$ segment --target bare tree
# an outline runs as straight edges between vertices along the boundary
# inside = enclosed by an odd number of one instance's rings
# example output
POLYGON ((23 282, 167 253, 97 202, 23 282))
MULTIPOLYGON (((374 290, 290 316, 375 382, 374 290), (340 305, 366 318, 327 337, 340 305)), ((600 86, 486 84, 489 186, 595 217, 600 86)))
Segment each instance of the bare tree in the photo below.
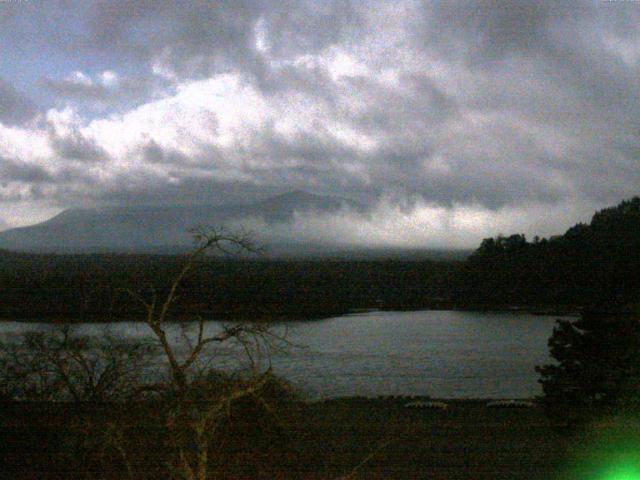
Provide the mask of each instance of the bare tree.
MULTIPOLYGON (((126 340, 105 332, 102 338, 89 338, 74 334, 72 326, 60 326, 45 332, 28 332, 17 342, 0 344, 0 381, 14 398, 81 401, 150 400, 123 404, 100 404, 82 414, 76 412, 68 427, 70 440, 75 443, 66 457, 69 465, 77 465, 77 478, 145 478, 168 472, 172 478, 183 480, 206 480, 213 472, 218 448, 227 437, 229 425, 235 426, 235 420, 228 421, 232 414, 251 412, 250 420, 261 420, 276 415, 281 402, 296 398, 290 387, 272 373, 271 356, 276 350, 288 349, 290 345, 284 335, 277 335, 267 323, 234 322, 210 334, 202 317, 188 324, 196 330, 182 329, 182 341, 179 345, 171 337, 176 325, 169 323, 171 310, 177 299, 181 284, 192 270, 210 253, 234 254, 258 251, 249 234, 201 229, 195 232, 196 245, 174 277, 163 296, 152 289, 150 295, 129 291, 146 309, 144 320, 158 343, 154 345, 138 340, 126 340), (142 380, 159 349, 168 367, 166 381, 144 384, 142 380), (225 349, 239 354, 243 369, 231 371, 214 364, 215 359, 222 356, 225 349), (150 472, 140 445, 159 447, 153 459, 162 458, 154 472, 150 472), (86 465, 98 465, 95 471, 86 465), (153 437, 144 433, 153 431, 153 437)), ((355 478, 362 467, 387 445, 388 441, 365 458, 343 478, 355 478)))
MULTIPOLYGON (((130 293, 144 305, 146 312, 145 321, 159 343, 169 368, 169 382, 146 386, 146 390, 160 395, 168 406, 166 421, 176 456, 167 464, 174 478, 189 480, 204 480, 208 477, 209 451, 222 420, 227 417, 234 403, 249 396, 269 409, 268 402, 262 394, 268 386, 273 387, 274 383, 286 388, 272 373, 270 355, 273 350, 286 344, 286 339, 275 334, 265 323, 237 323, 223 326, 222 331, 209 335, 205 333, 205 323, 203 317, 198 317, 195 340, 186 342, 188 346, 186 354, 180 354, 176 345, 170 342, 166 326, 170 311, 177 298, 180 284, 202 259, 211 253, 234 254, 259 252, 251 235, 246 233, 229 233, 224 230, 208 229, 199 229, 193 232, 196 245, 173 280, 164 298, 160 299, 154 290, 150 300, 135 292, 130 293), (244 372, 234 374, 211 368, 202 368, 202 361, 206 355, 210 360, 215 354, 209 347, 233 344, 243 355, 247 367, 244 372)), ((188 335, 182 337, 189 340, 188 335)))

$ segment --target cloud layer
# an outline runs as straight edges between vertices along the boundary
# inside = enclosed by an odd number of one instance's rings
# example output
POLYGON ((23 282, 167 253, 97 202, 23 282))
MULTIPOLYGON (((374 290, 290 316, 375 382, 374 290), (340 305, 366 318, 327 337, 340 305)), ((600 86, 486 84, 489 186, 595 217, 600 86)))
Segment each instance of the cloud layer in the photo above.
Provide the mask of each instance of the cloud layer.
POLYGON ((250 199, 295 189, 354 198, 371 206, 369 216, 300 219, 293 230, 344 236, 350 242, 403 245, 472 246, 483 236, 522 231, 531 235, 560 232, 595 209, 638 193, 640 149, 640 5, 634 2, 417 2, 284 1, 235 0, 212 2, 55 2, 45 10, 35 1, 21 9, 14 4, 0 4, 1 22, 14 47, 43 67, 32 72, 23 94, 16 66, 0 84, 0 214, 13 224, 24 224, 70 206, 142 203, 206 203, 250 199), (41 30, 22 28, 28 15, 41 30))

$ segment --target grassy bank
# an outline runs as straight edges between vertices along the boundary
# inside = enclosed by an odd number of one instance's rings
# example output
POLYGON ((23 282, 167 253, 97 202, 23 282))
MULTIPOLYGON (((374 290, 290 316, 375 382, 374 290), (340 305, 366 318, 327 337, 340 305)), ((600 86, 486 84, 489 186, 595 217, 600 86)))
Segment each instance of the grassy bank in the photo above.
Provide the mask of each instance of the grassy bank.
MULTIPOLYGON (((398 479, 428 478, 437 479, 547 479, 556 477, 580 443, 580 439, 569 435, 551 424, 540 408, 518 409, 489 409, 484 401, 449 401, 447 411, 404 409, 404 399, 363 399, 351 398, 312 403, 299 403, 279 414, 275 419, 253 418, 233 413, 228 426, 211 455, 214 472, 211 478, 398 479)), ((12 478, 126 478, 126 468, 114 445, 103 443, 89 457, 78 447, 80 438, 87 440, 117 423, 124 426, 124 437, 120 439, 139 478, 167 478, 163 457, 162 426, 157 423, 153 406, 81 405, 38 403, 5 403, 0 413, 0 430, 4 471, 12 478)))

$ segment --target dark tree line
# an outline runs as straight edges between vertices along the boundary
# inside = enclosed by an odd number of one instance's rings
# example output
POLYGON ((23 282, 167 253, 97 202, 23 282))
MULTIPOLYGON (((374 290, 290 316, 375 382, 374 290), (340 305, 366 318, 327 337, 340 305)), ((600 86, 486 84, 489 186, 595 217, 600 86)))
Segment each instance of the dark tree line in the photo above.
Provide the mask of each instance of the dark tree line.
MULTIPOLYGON (((181 285, 173 312, 177 315, 198 314, 223 319, 303 319, 339 315, 354 309, 377 308, 421 308, 446 296, 447 285, 455 269, 455 264, 425 261, 271 260, 204 258, 196 270, 181 285)), ((160 296, 183 263, 182 256, 126 255, 21 255, 6 252, 0 259, 0 318, 57 319, 73 318, 86 321, 141 317, 147 312, 126 293, 132 289, 146 295, 155 289, 160 296)))
POLYGON ((564 235, 543 239, 536 238, 531 243, 521 234, 483 240, 480 246, 465 263, 456 277, 457 284, 453 286, 456 303, 466 299, 467 303, 492 307, 512 305, 541 306, 570 306, 579 307, 595 304, 627 303, 636 299, 640 290, 640 198, 636 197, 596 213, 589 224, 578 224, 568 230, 564 235))

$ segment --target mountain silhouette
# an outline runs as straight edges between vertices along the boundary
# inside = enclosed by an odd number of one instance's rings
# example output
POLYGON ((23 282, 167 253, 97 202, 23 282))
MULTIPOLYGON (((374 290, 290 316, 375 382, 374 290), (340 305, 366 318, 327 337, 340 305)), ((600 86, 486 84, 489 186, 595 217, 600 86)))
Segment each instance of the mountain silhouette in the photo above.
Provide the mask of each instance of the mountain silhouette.
MULTIPOLYGON (((305 215, 336 212, 343 208, 361 211, 365 208, 351 200, 338 197, 316 195, 301 191, 294 191, 246 204, 151 206, 125 206, 81 209, 75 208, 66 210, 46 221, 35 225, 7 230, 0 233, 0 248, 16 251, 37 252, 63 252, 68 253, 110 251, 169 251, 190 246, 192 239, 189 230, 201 226, 237 228, 238 224, 251 228, 253 222, 260 220, 268 225, 285 224, 292 221, 295 214, 305 215)), ((292 238, 284 243, 295 243, 296 239, 292 238)))

